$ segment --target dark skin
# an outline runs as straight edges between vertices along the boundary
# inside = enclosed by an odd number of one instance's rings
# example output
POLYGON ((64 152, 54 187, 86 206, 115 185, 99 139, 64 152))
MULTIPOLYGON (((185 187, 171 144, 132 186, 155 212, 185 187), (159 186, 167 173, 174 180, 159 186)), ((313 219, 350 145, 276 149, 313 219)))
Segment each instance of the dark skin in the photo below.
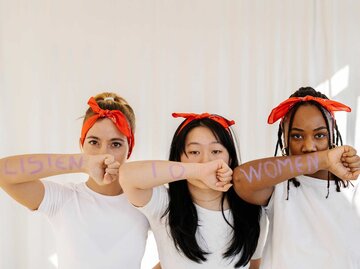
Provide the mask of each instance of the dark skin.
MULTIPOLYGON (((290 157, 276 157, 257 160, 244 164, 236 168, 233 175, 234 187, 238 195, 248 202, 260 205, 266 205, 273 192, 275 185, 282 182, 297 176, 304 174, 317 178, 326 180, 328 171, 336 175, 343 180, 356 180, 360 172, 360 158, 357 154, 355 149, 349 146, 343 146, 328 150, 328 142, 329 136, 324 118, 318 108, 312 105, 300 106, 294 116, 293 125, 288 135, 288 126, 288 121, 284 122, 285 137, 284 141, 287 141, 287 136, 290 135, 289 145, 290 157), (251 168, 257 171, 268 161, 276 162, 278 160, 284 163, 295 163, 297 167, 302 169, 295 169, 288 165, 282 167, 281 172, 275 177, 271 177, 264 172, 259 179, 250 181, 246 178, 245 173, 250 173, 251 168), (309 162, 309 158, 315 158, 319 161, 317 168, 309 162)), ((268 170, 277 166, 268 166, 268 170)), ((274 172, 269 174, 273 176, 274 172)))

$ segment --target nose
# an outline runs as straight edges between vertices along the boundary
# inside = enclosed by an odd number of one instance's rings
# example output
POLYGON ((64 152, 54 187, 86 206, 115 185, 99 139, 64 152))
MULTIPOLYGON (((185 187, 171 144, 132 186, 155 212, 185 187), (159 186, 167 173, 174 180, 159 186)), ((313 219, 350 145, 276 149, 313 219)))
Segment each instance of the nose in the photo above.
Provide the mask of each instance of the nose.
POLYGON ((302 147, 302 152, 305 153, 315 152, 316 150, 316 144, 312 137, 307 137, 304 141, 304 143, 302 147))
POLYGON ((209 155, 209 153, 205 152, 203 152, 201 156, 201 158, 200 162, 203 163, 211 161, 211 159, 209 155))
POLYGON ((99 154, 108 154, 109 152, 108 151, 108 147, 106 143, 103 143, 100 148, 99 150, 99 154))

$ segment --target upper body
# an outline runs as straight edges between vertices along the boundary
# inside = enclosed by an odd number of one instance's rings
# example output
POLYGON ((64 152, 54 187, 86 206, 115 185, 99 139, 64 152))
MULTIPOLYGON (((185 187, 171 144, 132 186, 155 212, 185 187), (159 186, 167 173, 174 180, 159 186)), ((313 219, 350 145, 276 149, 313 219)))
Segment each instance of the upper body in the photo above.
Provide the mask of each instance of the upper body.
POLYGON ((279 157, 277 162, 270 162, 266 158, 259 163, 251 163, 245 168, 236 168, 234 174, 234 180, 237 193, 246 200, 256 204, 264 205, 268 214, 270 223, 268 240, 266 244, 263 263, 263 268, 359 268, 359 256, 352 250, 360 248, 360 214, 360 203, 358 187, 357 178, 360 173, 360 157, 356 154, 356 150, 349 146, 333 147, 342 140, 332 113, 336 110, 349 110, 345 105, 329 100, 325 96, 310 88, 302 88, 273 110, 269 117, 271 123, 281 118, 278 141, 283 153, 289 156, 279 157), (266 174, 272 175, 270 179, 266 180, 259 174, 260 169, 266 174), (248 180, 251 171, 257 171, 256 180, 248 180))
MULTIPOLYGON (((223 258, 223 251, 227 248, 233 233, 231 226, 225 222, 221 211, 217 210, 211 210, 195 204, 199 225, 196 231, 196 237, 200 247, 208 253, 206 256, 207 260, 201 263, 197 263, 192 261, 182 254, 176 248, 170 235, 170 230, 168 225, 169 219, 167 215, 163 216, 168 208, 169 200, 169 196, 168 189, 164 186, 160 186, 153 189, 153 193, 150 201, 144 206, 138 209, 143 212, 149 221, 157 243, 159 258, 161 262, 162 268, 169 268, 178 269, 185 268, 189 269, 202 268, 214 269, 223 268, 235 268, 236 258, 223 258)), ((263 214, 260 223, 260 235, 255 253, 251 256, 253 261, 244 266, 238 268, 249 268, 250 263, 255 263, 261 258, 263 248, 265 243, 267 228, 267 222, 265 214, 263 214)), ((233 216, 230 210, 224 210, 225 217, 232 225, 233 221, 233 216)))
POLYGON ((60 268, 118 268, 127 264, 126 268, 139 268, 144 250, 149 225, 145 217, 134 209, 124 197, 122 188, 118 180, 118 169, 130 155, 133 147, 134 114, 130 106, 122 98, 112 94, 105 93, 89 99, 90 106, 85 115, 80 141, 80 145, 84 154, 33 154, 8 157, 0 160, 0 186, 14 199, 31 210, 37 210, 48 217, 54 227, 60 268), (81 172, 90 175, 85 183, 66 185, 43 181, 44 178, 56 175, 81 172))
POLYGON ((89 188, 85 182, 75 184, 71 183, 63 185, 54 182, 44 181, 45 191, 44 197, 37 211, 46 215, 50 222, 54 231, 56 242, 59 265, 59 268, 75 269, 80 268, 96 269, 101 268, 140 268, 142 258, 144 254, 149 225, 147 219, 130 204, 124 194, 114 195, 106 195, 98 193, 89 188))
POLYGON ((261 207, 249 204, 236 195, 231 183, 232 177, 232 168, 238 164, 235 145, 229 127, 233 123, 217 115, 202 114, 198 115, 190 114, 185 116, 187 118, 179 127, 175 133, 170 150, 170 162, 162 161, 150 161, 127 163, 120 167, 120 180, 125 192, 131 203, 147 216, 150 223, 156 239, 162 268, 249 268, 255 269, 259 268, 262 246, 262 240, 259 244, 261 207), (169 184, 169 189, 165 188, 162 184, 169 184))
POLYGON ((282 182, 277 185, 267 206, 266 211, 269 218, 269 235, 264 251, 262 268, 266 269, 283 268, 290 268, 294 269, 307 268, 313 269, 318 268, 336 269, 341 268, 360 269, 360 254, 358 250, 360 246, 360 189, 358 181, 354 181, 346 188, 341 189, 341 193, 337 191, 334 181, 330 181, 329 194, 327 200, 327 181, 307 176, 298 176, 297 180, 301 183, 299 187, 290 189, 290 195, 287 201, 287 182, 282 182), (283 256, 278 253, 285 253, 283 256))

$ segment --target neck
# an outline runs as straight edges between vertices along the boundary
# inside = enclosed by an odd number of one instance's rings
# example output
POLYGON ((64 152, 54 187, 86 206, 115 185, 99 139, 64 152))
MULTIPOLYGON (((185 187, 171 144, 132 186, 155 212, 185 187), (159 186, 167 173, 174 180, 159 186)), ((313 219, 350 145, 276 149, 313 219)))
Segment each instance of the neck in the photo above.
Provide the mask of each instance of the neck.
POLYGON ((123 193, 123 191, 119 183, 119 181, 115 181, 110 184, 106 185, 99 185, 91 178, 90 177, 86 183, 86 185, 92 190, 100 194, 110 196, 114 196, 119 195, 123 193))
POLYGON ((325 170, 319 170, 321 171, 317 171, 316 173, 309 175, 305 175, 307 176, 315 178, 324 180, 328 180, 328 175, 329 171, 325 170))
MULTIPOLYGON (((188 183, 188 187, 194 203, 206 209, 216 211, 221 211, 221 204, 223 193, 215 190, 209 189, 200 188, 188 183)), ((226 199, 224 200, 224 204, 223 206, 224 210, 228 209, 229 207, 226 199)))

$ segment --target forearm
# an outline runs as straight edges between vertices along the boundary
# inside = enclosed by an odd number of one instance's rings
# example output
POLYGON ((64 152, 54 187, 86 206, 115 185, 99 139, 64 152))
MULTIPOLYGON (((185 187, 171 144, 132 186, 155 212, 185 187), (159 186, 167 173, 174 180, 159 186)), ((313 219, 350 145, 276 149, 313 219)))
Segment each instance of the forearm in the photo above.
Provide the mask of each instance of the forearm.
POLYGON ((84 172, 84 156, 81 154, 30 154, 28 155, 20 155, 8 157, 0 159, 0 184, 14 184, 32 181, 51 176, 69 173, 75 173, 84 172))
POLYGON ((157 186, 176 181, 184 179, 194 179, 198 178, 200 168, 202 164, 190 163, 185 163, 165 161, 137 161, 135 162, 130 162, 123 164, 120 168, 119 175, 121 184, 130 187, 140 189, 150 189, 157 186))
POLYGON ((265 158, 248 162, 237 167, 234 171, 234 175, 233 179, 235 185, 240 184, 250 190, 256 191, 272 187, 279 183, 300 175, 307 174, 312 174, 320 170, 324 170, 328 168, 328 164, 327 151, 320 151, 314 153, 299 155, 280 157, 265 158))

